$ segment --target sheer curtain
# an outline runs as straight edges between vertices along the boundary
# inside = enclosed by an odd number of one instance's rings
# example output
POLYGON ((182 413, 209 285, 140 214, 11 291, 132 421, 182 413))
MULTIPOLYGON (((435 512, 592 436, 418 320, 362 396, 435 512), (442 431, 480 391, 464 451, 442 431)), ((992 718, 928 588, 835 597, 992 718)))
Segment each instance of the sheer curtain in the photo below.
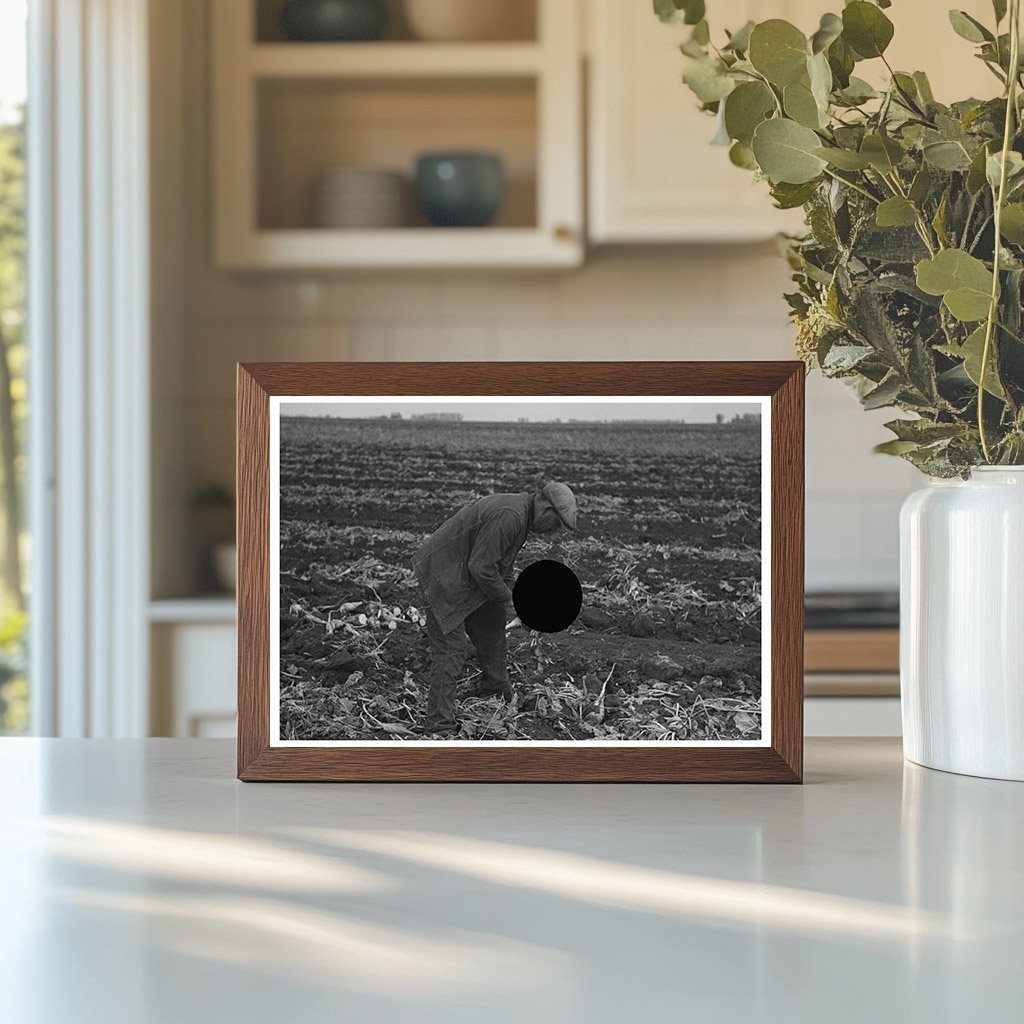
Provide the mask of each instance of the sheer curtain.
POLYGON ((141 736, 147 733, 149 243, 147 0, 32 0, 29 6, 29 236, 28 295, 32 396, 30 478, 33 555, 30 646, 34 731, 45 736, 141 736))

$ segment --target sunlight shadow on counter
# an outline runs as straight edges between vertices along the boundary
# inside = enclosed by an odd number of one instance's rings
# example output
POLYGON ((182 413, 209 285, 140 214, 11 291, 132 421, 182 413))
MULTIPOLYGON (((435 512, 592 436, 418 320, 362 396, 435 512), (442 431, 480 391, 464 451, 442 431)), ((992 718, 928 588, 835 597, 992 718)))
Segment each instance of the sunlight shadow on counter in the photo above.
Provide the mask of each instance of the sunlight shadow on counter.
POLYGON ((287 830, 290 835, 348 850, 365 852, 465 875, 494 884, 532 890, 597 905, 673 917, 690 917, 740 927, 835 933, 878 941, 934 937, 972 939, 970 927, 918 909, 900 907, 880 902, 755 882, 698 876, 612 862, 574 853, 423 832, 375 832, 293 827, 287 830))

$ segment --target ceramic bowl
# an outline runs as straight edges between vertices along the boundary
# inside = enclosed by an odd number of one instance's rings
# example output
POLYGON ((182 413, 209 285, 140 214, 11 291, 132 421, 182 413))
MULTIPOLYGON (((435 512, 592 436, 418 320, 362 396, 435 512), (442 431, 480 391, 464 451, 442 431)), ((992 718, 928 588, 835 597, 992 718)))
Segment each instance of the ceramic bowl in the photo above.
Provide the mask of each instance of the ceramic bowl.
POLYGON ((471 41, 522 40, 535 38, 535 0, 404 0, 404 10, 410 29, 417 38, 426 41, 471 41))
POLYGON ((416 173, 416 190, 420 203, 429 222, 436 226, 477 227, 487 225, 496 215, 504 195, 504 176, 502 160, 496 154, 477 152, 446 152, 425 154, 418 159, 416 173))
POLYGON ((286 38, 293 41, 363 41, 381 39, 386 31, 388 19, 387 0, 291 0, 283 9, 281 15, 282 28, 286 38))
POLYGON ((349 167, 329 170, 320 177, 316 197, 316 223, 325 228, 358 229, 395 228, 403 226, 406 220, 408 190, 406 177, 396 172, 369 168, 349 167))

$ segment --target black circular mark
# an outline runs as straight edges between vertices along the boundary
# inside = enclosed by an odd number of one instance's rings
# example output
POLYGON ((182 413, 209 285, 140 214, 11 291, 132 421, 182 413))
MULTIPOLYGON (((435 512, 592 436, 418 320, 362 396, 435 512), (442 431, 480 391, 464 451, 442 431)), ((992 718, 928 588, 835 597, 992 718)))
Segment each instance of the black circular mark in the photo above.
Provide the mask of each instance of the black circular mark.
POLYGON ((574 622, 582 608, 582 587, 575 573, 560 561, 542 560, 533 563, 522 570, 513 589, 513 602, 517 615, 526 626, 539 632, 552 633, 564 630, 574 622))

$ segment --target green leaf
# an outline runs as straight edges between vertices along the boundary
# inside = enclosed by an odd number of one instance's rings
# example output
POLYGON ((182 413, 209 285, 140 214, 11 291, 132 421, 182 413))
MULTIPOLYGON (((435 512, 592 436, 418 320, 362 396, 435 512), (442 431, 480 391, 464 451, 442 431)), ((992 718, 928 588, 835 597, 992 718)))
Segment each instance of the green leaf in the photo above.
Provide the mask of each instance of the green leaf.
POLYGON ((959 171, 968 170, 971 165, 971 158, 961 143, 943 140, 925 144, 922 148, 922 153, 925 160, 934 167, 940 170, 953 171, 959 171))
POLYGON ((781 19, 770 19, 755 26, 752 31, 748 51, 748 58, 754 67, 770 82, 781 87, 796 83, 805 73, 809 52, 807 39, 795 26, 781 19))
MULTIPOLYGON (((1012 150, 1006 154, 1006 178, 1008 191, 1012 191, 1016 183, 1024 173, 1024 157, 1012 150)), ((986 177, 994 192, 998 189, 1003 166, 1003 155, 1001 151, 988 157, 986 164, 986 177)))
POLYGON ((929 193, 934 180, 934 176, 927 164, 923 164, 915 176, 908 194, 909 199, 918 206, 923 204, 929 193))
POLYGON ((917 215, 914 207, 910 200, 897 196, 885 200, 876 208, 875 217, 876 225, 881 228, 907 226, 915 224, 917 220, 917 215))
POLYGON ((892 77, 892 83, 896 90, 899 99, 905 105, 915 105, 920 106, 921 100, 918 94, 917 85, 912 76, 901 72, 895 72, 892 77))
POLYGON ((875 445, 873 449, 874 453, 901 456, 920 447, 919 443, 915 441, 897 440, 892 440, 875 445))
POLYGON ((886 423, 885 427, 894 433, 899 440, 913 441, 919 444, 928 444, 956 436, 963 431, 963 425, 955 423, 941 423, 923 418, 916 420, 896 420, 886 423))
POLYGON ((705 0, 653 0, 654 13, 665 23, 695 25, 705 17, 705 0))
POLYGON ((1007 0, 993 0, 993 7, 997 25, 1006 17, 1007 11, 1007 0))
POLYGON ((992 42, 996 36, 975 19, 963 11, 955 10, 949 10, 949 20, 955 32, 963 38, 973 43, 980 44, 987 41, 992 42))
POLYGON ((862 59, 880 57, 885 51, 893 37, 894 29, 892 22, 875 5, 864 0, 853 0, 843 10, 843 38, 855 53, 862 59))
POLYGON ((786 183, 779 183, 772 186, 771 194, 779 209, 793 209, 803 206, 814 194, 818 186, 817 180, 797 185, 786 183))
POLYGON ((810 58, 807 63, 807 69, 810 88, 819 109, 823 113, 822 125, 827 124, 827 117, 831 92, 833 87, 833 77, 826 55, 820 54, 810 58))
POLYGON ((690 25, 695 25, 705 19, 706 11, 705 0, 682 0, 685 12, 684 23, 690 25))
POLYGON ((918 71, 913 73, 912 77, 917 87, 918 94, 926 104, 934 103, 934 96, 926 73, 922 71, 918 71))
POLYGON ((828 60, 837 88, 845 89, 850 85, 852 72, 855 66, 855 56, 841 35, 827 50, 828 60))
POLYGON ((948 233, 946 227, 946 221, 949 207, 950 193, 949 189, 945 189, 943 193, 931 223, 941 246, 944 247, 948 245, 949 241, 948 233))
POLYGON ((1003 210, 1001 217, 1001 235, 1005 240, 1017 245, 1024 246, 1024 203, 1015 203, 1007 205, 1003 210))
POLYGON ((812 92, 808 81, 803 81, 786 86, 783 90, 783 106, 786 114, 790 119, 807 128, 816 129, 823 127, 824 123, 822 113, 812 92))
POLYGON ((743 27, 730 35, 729 42, 725 45, 724 49, 740 53, 744 53, 748 50, 751 33, 756 23, 753 21, 748 21, 743 27))
POLYGON ((681 23, 685 13, 675 4, 674 0, 653 0, 653 6, 654 12, 663 23, 681 23))
POLYGON ((730 94, 736 86, 734 79, 726 72, 717 60, 705 59, 690 59, 684 71, 683 81, 704 104, 720 101, 730 94))
POLYGON ((850 76, 848 85, 842 89, 840 94, 843 100, 855 106, 876 98, 880 95, 870 84, 855 76, 850 76))
POLYGON ((777 118, 759 123, 753 135, 752 148, 760 169, 772 183, 804 184, 818 178, 826 166, 825 161, 815 153, 821 142, 815 132, 787 119, 777 118))
POLYGON ((845 149, 830 147, 819 147, 813 152, 831 165, 845 171, 854 171, 866 169, 871 166, 870 159, 858 152, 845 149))
POLYGON ((915 271, 918 287, 929 295, 941 295, 952 315, 963 322, 972 322, 986 318, 989 310, 992 274, 982 261, 959 249, 946 249, 930 259, 923 260, 916 265, 915 271))
POLYGON ((811 43, 812 53, 816 55, 826 50, 841 34, 843 30, 843 23, 841 18, 834 14, 826 13, 821 16, 819 29, 811 36, 811 43))
POLYGON ((899 377, 894 374, 863 396, 861 400, 863 407, 867 410, 872 410, 892 405, 897 401, 902 390, 902 385, 899 377))
POLYGON ((761 82, 746 82, 737 86, 725 101, 725 126, 731 138, 750 145, 755 128, 775 110, 775 100, 769 88, 761 82))
MULTIPOLYGON (((963 369, 975 386, 980 386, 982 364, 984 351, 985 325, 981 325, 959 346, 940 346, 936 349, 952 358, 963 359, 963 369)), ((985 391, 1005 401, 1005 392, 999 380, 996 364, 996 348, 994 340, 990 345, 989 357, 985 373, 985 391)))
POLYGON ((1002 33, 995 43, 985 42, 980 48, 978 56, 985 61, 999 68, 1008 73, 1009 61, 1010 42, 1008 33, 1002 33))
POLYGON ((971 160, 966 181, 966 187, 970 195, 975 196, 986 185, 986 167, 988 155, 987 147, 982 147, 971 160))
POLYGON ((894 171, 904 156, 903 148, 894 139, 878 134, 871 134, 864 137, 861 145, 860 152, 869 162, 870 166, 884 173, 890 173, 894 171))
POLYGON ((749 145, 741 141, 735 141, 730 149, 729 156, 731 163, 746 170, 757 170, 757 164, 752 150, 749 145))

